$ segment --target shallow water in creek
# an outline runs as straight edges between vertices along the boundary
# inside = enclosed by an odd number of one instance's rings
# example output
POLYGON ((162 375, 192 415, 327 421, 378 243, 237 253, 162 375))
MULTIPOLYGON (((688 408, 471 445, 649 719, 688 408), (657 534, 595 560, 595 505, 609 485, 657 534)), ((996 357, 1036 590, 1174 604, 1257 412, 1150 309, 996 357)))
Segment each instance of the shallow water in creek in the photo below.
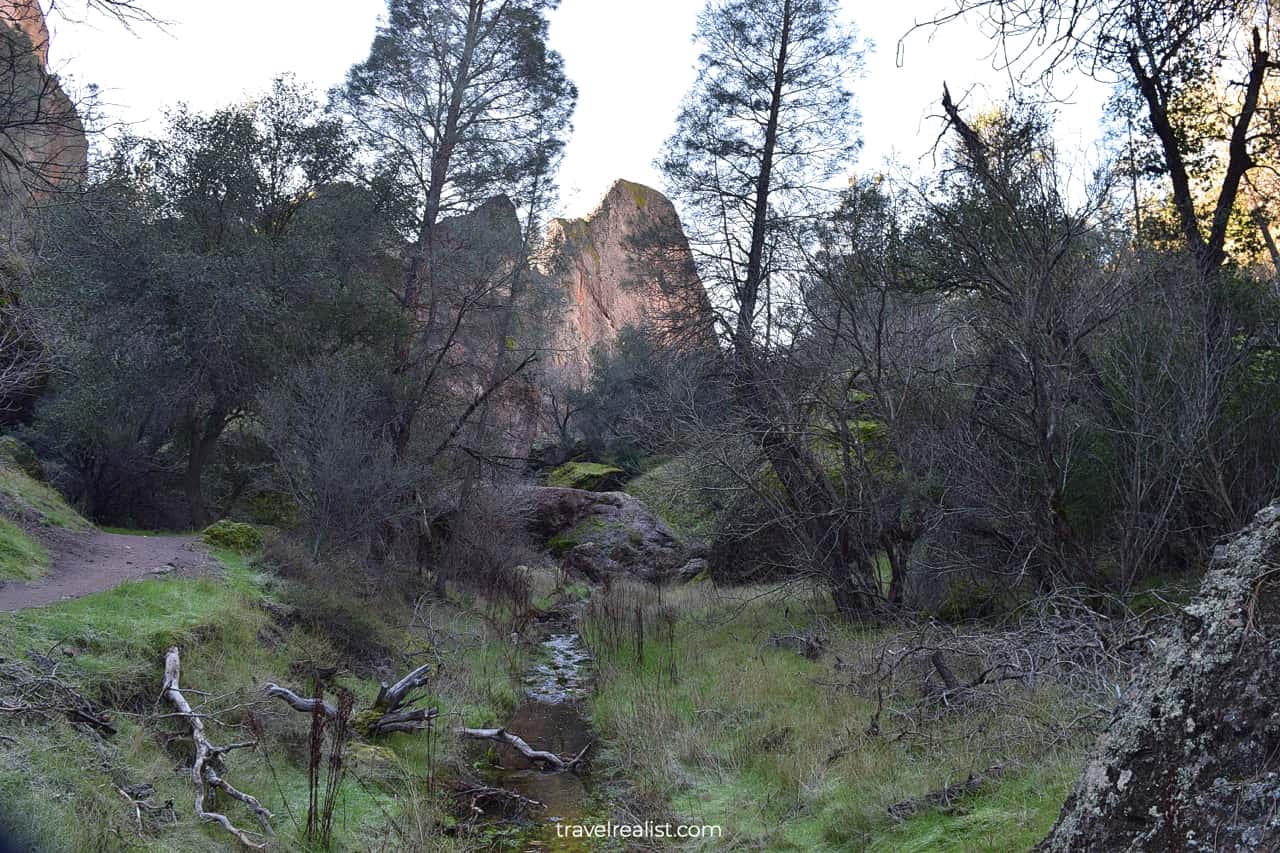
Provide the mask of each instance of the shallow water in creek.
MULTIPOLYGON (((536 749, 545 749, 567 758, 575 756, 594 739, 582 712, 581 704, 589 687, 591 660, 578 635, 563 626, 557 626, 542 642, 538 660, 524 676, 526 698, 505 728, 521 737, 536 749)), ((591 850, 591 846, 581 841, 557 837, 556 824, 571 824, 583 819, 589 792, 589 771, 555 773, 540 771, 514 749, 499 747, 498 752, 502 767, 491 775, 491 783, 545 803, 545 809, 536 816, 537 827, 525 838, 523 850, 572 851, 591 850)))

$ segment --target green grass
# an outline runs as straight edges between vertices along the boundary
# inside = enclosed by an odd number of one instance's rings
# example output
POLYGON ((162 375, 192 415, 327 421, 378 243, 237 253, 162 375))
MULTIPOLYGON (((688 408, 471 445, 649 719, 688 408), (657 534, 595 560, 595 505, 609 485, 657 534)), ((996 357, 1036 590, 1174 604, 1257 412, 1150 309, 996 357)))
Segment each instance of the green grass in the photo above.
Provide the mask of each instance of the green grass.
MULTIPOLYGON (((300 662, 343 663, 333 638, 301 621, 276 622, 269 611, 295 596, 295 586, 259 569, 248 557, 217 550, 225 571, 220 577, 169 577, 126 582, 113 589, 41 608, 0 615, 0 658, 25 661, 52 660, 59 677, 107 710, 119 732, 104 740, 77 730, 61 717, 0 715, 0 733, 15 740, 0 742, 0 804, 23 821, 21 829, 34 849, 61 851, 133 849, 203 851, 234 849, 228 835, 193 818, 193 789, 183 768, 190 759, 190 741, 182 726, 157 699, 165 649, 176 644, 182 653, 182 685, 199 710, 203 701, 225 723, 256 727, 265 750, 242 750, 229 755, 225 778, 256 796, 276 815, 274 826, 284 849, 306 849, 295 821, 305 817, 307 794, 305 747, 309 718, 262 696, 260 686, 270 679, 306 692, 309 683, 294 668, 300 662), (115 788, 143 782, 156 786, 155 801, 174 800, 179 823, 138 837, 133 813, 115 788)), ((453 848, 455 842, 440 835, 441 801, 427 794, 424 778, 430 766, 454 772, 463 760, 463 744, 446 736, 397 735, 350 751, 352 769, 336 810, 334 850, 453 848)), ((517 698, 511 675, 522 663, 475 611, 453 604, 433 605, 424 613, 433 629, 429 637, 406 628, 412 618, 407 605, 362 602, 356 594, 340 594, 341 582, 332 578, 326 587, 350 609, 371 615, 399 650, 433 654, 441 661, 441 675, 432 682, 433 698, 450 720, 489 725, 504 721, 517 698)), ((377 694, 380 674, 352 661, 337 682, 356 693, 356 709, 367 707, 377 694)), ((214 743, 253 739, 253 731, 210 724, 214 743)), ((238 804, 224 804, 235 823, 251 828, 254 820, 238 804)))
POLYGON ((150 530, 120 526, 100 525, 98 529, 104 532, 120 535, 151 537, 170 537, 195 535, 195 531, 187 530, 150 530))
POLYGON ((0 517, 0 581, 31 581, 42 577, 47 571, 50 564, 50 556, 46 549, 17 525, 5 518, 0 517))
POLYGON ((0 464, 0 499, 9 504, 10 512, 27 512, 37 517, 39 523, 71 530, 92 530, 92 525, 66 503, 62 496, 49 485, 35 481, 15 467, 0 464))
POLYGON ((90 531, 93 526, 69 506, 58 492, 46 484, 33 479, 10 461, 0 461, 0 513, 0 563, 0 581, 34 581, 46 573, 51 563, 50 553, 26 528, 37 526, 50 526, 77 531, 90 531))
MULTIPOLYGON (((601 616, 598 602, 586 634, 601 672, 591 716, 607 748, 602 761, 625 780, 631 797, 644 804, 650 816, 725 827, 725 846, 769 850, 1026 850, 1044 835, 1057 815, 1088 739, 1050 749, 1037 737, 1026 737, 1026 715, 1058 718, 1074 706, 1049 686, 1020 697, 1016 709, 969 710, 897 740, 892 714, 883 712, 880 735, 866 731, 878 705, 874 689, 857 676, 874 668, 874 651, 884 634, 833 623, 828 606, 816 596, 750 598, 760 590, 728 595, 702 584, 665 591, 659 603, 651 592, 615 589, 615 613, 625 614, 621 628, 601 616), (926 811, 898 825, 886 807, 960 781, 997 763, 1005 763, 1006 773, 953 812, 926 811), (785 649, 765 646, 768 636, 816 628, 827 630, 833 650, 853 667, 835 672, 831 658, 815 663, 785 649), (648 612, 643 654, 637 657, 634 613, 648 612)), ((913 685, 897 703, 919 697, 913 685)))

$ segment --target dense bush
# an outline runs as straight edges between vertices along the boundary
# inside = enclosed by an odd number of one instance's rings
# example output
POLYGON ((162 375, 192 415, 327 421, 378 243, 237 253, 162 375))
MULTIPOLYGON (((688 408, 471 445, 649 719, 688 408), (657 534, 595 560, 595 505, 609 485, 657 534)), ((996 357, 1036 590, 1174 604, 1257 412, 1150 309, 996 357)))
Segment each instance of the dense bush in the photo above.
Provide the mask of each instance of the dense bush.
POLYGON ((225 548, 240 553, 250 553, 259 549, 263 542, 263 535, 254 525, 223 519, 204 529, 201 534, 202 541, 211 546, 225 548))

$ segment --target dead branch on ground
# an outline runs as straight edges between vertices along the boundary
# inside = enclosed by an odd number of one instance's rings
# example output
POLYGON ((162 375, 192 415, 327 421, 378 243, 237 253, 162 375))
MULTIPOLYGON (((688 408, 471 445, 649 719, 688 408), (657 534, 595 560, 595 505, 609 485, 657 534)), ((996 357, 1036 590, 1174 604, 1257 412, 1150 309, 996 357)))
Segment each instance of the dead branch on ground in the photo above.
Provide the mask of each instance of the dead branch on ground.
POLYGON ((206 810, 205 804, 211 790, 219 790, 251 807, 266 837, 274 836, 269 822, 273 816, 256 798, 235 788, 220 776, 223 756, 231 750, 256 746, 256 743, 239 743, 217 748, 208 741, 202 716, 194 712, 179 686, 180 668, 179 649, 175 646, 168 649, 165 659, 165 671, 161 694, 188 723, 195 746, 195 755, 191 770, 195 791, 195 811, 199 820, 218 823, 248 849, 266 850, 266 842, 253 840, 258 834, 239 829, 222 813, 206 810))
MULTIPOLYGON (((394 732, 415 732, 429 728, 439 712, 438 708, 413 707, 423 698, 418 691, 426 684, 433 665, 429 663, 418 667, 393 684, 382 683, 378 696, 370 708, 355 715, 352 722, 353 729, 369 739, 394 732)), ((267 683, 263 688, 267 696, 281 699, 295 710, 305 713, 315 713, 318 701, 325 717, 334 718, 338 710, 331 704, 318 699, 304 697, 292 690, 274 683, 267 683)))
POLYGON ((58 677, 56 663, 45 657, 32 653, 38 665, 43 661, 41 672, 24 662, 16 660, 0 660, 0 714, 27 715, 46 717, 63 715, 73 723, 90 727, 102 734, 112 735, 117 732, 106 712, 98 708, 69 684, 58 677))
POLYGON ((889 814, 898 821, 904 821, 919 812, 932 808, 947 808, 959 800, 974 793, 987 784, 999 778, 1005 772, 1002 764, 995 764, 982 773, 970 774, 965 781, 948 785, 917 798, 897 802, 888 807, 889 814))
POLYGON ((504 817, 527 814, 545 809, 545 804, 540 801, 506 789, 486 785, 470 780, 458 780, 451 785, 451 795, 470 816, 475 817, 496 813, 504 817))
POLYGON ((487 729, 459 727, 454 732, 469 739, 490 740, 501 743, 514 749, 530 761, 557 772, 571 771, 579 767, 592 744, 588 744, 577 755, 570 759, 563 758, 549 751, 535 749, 527 741, 503 728, 491 728, 487 729))

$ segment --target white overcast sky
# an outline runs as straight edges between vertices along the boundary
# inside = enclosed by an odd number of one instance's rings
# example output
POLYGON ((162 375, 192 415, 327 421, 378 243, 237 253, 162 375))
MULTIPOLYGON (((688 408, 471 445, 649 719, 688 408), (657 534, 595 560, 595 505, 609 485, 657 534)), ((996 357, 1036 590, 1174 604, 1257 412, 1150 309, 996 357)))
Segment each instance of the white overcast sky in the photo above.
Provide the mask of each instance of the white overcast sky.
MULTIPOLYGON (((109 115, 153 131, 164 109, 182 100, 204 111, 262 91, 274 77, 289 71, 322 94, 365 56, 385 5, 384 0, 141 0, 151 13, 172 23, 164 30, 143 26, 131 34, 115 23, 99 19, 74 22, 52 20, 51 62, 55 70, 79 84, 98 84, 109 115)), ((651 164, 673 127, 678 104, 692 81, 696 52, 690 37, 703 0, 563 0, 551 23, 551 45, 564 55, 568 73, 581 92, 561 177, 563 214, 585 215, 617 177, 662 187, 661 178, 651 164)), ((853 85, 865 145, 856 170, 874 171, 891 155, 907 164, 926 162, 940 126, 936 118, 943 79, 975 109, 1003 98, 1008 80, 991 66, 991 43, 974 27, 960 21, 935 34, 915 32, 896 59, 898 40, 917 20, 926 20, 945 7, 946 0, 865 1, 843 0, 846 16, 875 47, 866 57, 864 78, 853 85)), ((1058 109, 1061 144, 1089 160, 1105 90, 1087 81, 1066 93, 1070 102, 1058 109)))

